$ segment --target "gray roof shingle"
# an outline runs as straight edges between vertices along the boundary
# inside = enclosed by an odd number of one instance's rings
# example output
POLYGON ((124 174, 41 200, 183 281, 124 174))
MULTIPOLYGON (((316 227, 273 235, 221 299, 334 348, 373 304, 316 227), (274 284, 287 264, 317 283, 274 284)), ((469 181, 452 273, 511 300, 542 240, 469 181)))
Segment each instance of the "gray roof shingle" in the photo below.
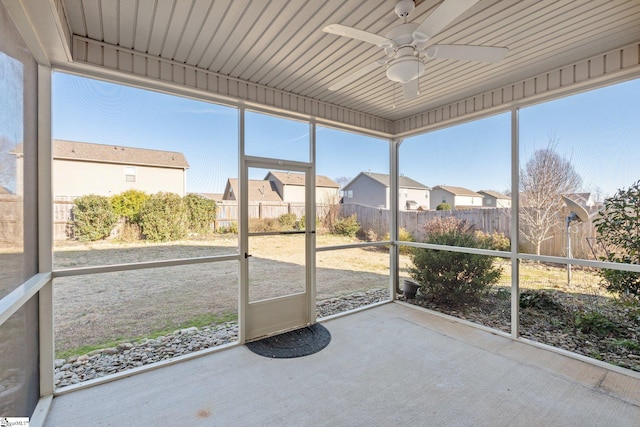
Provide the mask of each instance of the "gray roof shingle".
POLYGON ((434 187, 434 189, 441 189, 457 196, 465 196, 482 197, 482 195, 478 193, 468 189, 462 187, 448 186, 439 185, 439 186, 434 187))
MULTIPOLYGON (((405 188, 422 189, 429 189, 429 187, 422 184, 406 176, 399 176, 399 187, 405 188)), ((389 174, 376 173, 368 172, 361 172, 360 175, 364 175, 368 176, 384 185, 384 186, 388 187, 390 181, 389 174)))
POLYGON ((177 152, 148 149, 137 148, 113 145, 96 144, 83 142, 60 140, 53 140, 53 159, 59 159, 109 163, 125 164, 171 168, 186 169, 190 166, 183 153, 177 152))
MULTIPOLYGON (((287 185, 297 185, 301 186, 305 184, 304 179, 304 174, 300 173, 286 172, 282 172, 270 171, 264 179, 268 179, 268 176, 271 175, 278 179, 282 184, 287 185)), ((320 175, 316 175, 316 187, 339 188, 339 184, 327 177, 320 175)))

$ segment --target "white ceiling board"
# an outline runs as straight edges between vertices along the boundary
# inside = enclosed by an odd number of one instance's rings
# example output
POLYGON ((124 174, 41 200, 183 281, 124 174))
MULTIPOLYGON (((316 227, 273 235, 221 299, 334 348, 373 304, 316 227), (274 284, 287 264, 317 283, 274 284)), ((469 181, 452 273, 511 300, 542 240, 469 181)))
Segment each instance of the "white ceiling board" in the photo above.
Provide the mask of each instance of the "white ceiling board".
MULTIPOLYGON (((82 0, 80 3, 80 7, 83 13, 84 23, 83 28, 86 32, 87 37, 98 40, 103 40, 104 36, 102 31, 103 27, 103 20, 101 7, 100 3, 92 0, 82 0)), ((75 34, 75 27, 70 28, 75 34)), ((69 7, 65 7, 65 11, 71 8, 69 7)))
POLYGON ((172 12, 167 32, 160 56, 167 58, 175 59, 177 48, 181 41, 188 27, 187 22, 192 12, 193 6, 192 2, 177 1, 172 12))
POLYGON ((126 48, 133 48, 136 29, 135 21, 137 14, 137 0, 121 0, 119 9, 118 24, 118 35, 119 45, 126 48), (121 25, 121 22, 125 22, 125 25, 121 25))
MULTIPOLYGON (((307 1, 260 0, 62 0, 72 34, 166 60, 174 61, 245 82, 394 121, 545 72, 640 40, 640 0, 480 0, 426 43, 494 45, 508 47, 511 51, 500 64, 487 64, 448 60, 428 60, 425 74, 420 80, 421 95, 411 101, 403 101, 400 85, 394 85, 386 78, 385 67, 381 67, 337 91, 329 91, 328 87, 350 73, 385 57, 383 50, 367 43, 322 32, 322 28, 329 24, 340 24, 383 35, 402 22, 394 13, 395 0, 327 0, 307 1)), ((419 0, 408 22, 422 22, 441 4, 441 0, 419 0)))
POLYGON ((134 9, 129 10, 128 13, 124 12, 121 6, 121 10, 125 15, 126 19, 121 21, 121 26, 126 25, 133 28, 134 38, 134 44, 133 49, 137 51, 147 53, 149 49, 149 45, 151 34, 151 30, 155 17, 155 12, 156 8, 154 2, 140 0, 134 9))
POLYGON ((147 53, 154 56, 160 56, 165 42, 169 36, 176 37, 175 33, 170 33, 170 25, 173 15, 175 4, 175 0, 170 0, 157 2, 156 5, 153 21, 149 38, 149 43, 147 53))
POLYGON ((103 30, 103 37, 105 42, 111 44, 120 44, 119 29, 120 26, 119 3, 113 2, 100 2, 100 7, 101 19, 103 30))

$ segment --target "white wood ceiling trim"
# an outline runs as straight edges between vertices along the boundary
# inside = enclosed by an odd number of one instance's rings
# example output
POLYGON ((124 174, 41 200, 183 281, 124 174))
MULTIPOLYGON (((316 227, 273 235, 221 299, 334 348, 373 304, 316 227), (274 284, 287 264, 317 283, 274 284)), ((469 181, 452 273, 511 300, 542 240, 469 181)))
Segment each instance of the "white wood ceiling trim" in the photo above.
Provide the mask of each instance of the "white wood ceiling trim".
POLYGON ((337 126, 366 133, 380 137, 390 137, 393 127, 393 122, 378 117, 271 88, 204 70, 188 65, 108 44, 83 37, 73 36, 73 58, 76 63, 102 68, 134 76, 163 82, 170 87, 180 87, 206 94, 207 98, 234 105, 254 105, 258 107, 291 113, 309 118, 330 126, 337 126))
POLYGON ((405 137, 423 132, 435 128, 506 110, 514 106, 521 107, 552 98, 628 78, 640 76, 640 42, 568 65, 564 67, 493 90, 430 110, 423 113, 395 121, 394 126, 395 137, 405 137))

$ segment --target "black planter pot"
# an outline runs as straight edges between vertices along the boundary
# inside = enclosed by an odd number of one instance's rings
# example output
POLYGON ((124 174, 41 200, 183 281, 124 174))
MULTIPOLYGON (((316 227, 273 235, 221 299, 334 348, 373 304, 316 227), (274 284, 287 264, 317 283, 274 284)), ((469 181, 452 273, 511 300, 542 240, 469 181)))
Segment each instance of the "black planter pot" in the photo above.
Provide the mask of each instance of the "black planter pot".
POLYGON ((416 294, 418 289, 420 285, 417 283, 407 279, 406 278, 403 282, 403 296, 407 299, 412 299, 416 297, 416 294))

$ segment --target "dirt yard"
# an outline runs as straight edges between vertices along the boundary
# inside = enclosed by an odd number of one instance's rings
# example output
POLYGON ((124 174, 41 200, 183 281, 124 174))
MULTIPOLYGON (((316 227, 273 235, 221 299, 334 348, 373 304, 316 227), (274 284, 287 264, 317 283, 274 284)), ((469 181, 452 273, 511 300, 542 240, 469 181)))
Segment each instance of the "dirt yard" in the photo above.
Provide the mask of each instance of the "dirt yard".
MULTIPOLYGON (((54 314, 57 351, 132 339, 182 326, 214 321, 218 318, 237 316, 238 295, 238 264, 235 260, 212 263, 68 277, 56 279, 54 283, 54 314)), ((237 240, 228 238, 218 238, 209 240, 194 240, 160 244, 101 242, 86 244, 75 242, 57 242, 54 251, 55 269, 232 254, 236 254, 237 240)), ((250 300, 255 301, 302 290, 304 282, 304 245, 300 235, 255 237, 250 240, 250 300)), ((317 300, 321 300, 364 290, 386 288, 389 282, 388 252, 381 248, 368 247, 364 248, 317 252, 317 300)), ((353 243, 350 239, 334 236, 317 236, 317 247, 353 243)))

